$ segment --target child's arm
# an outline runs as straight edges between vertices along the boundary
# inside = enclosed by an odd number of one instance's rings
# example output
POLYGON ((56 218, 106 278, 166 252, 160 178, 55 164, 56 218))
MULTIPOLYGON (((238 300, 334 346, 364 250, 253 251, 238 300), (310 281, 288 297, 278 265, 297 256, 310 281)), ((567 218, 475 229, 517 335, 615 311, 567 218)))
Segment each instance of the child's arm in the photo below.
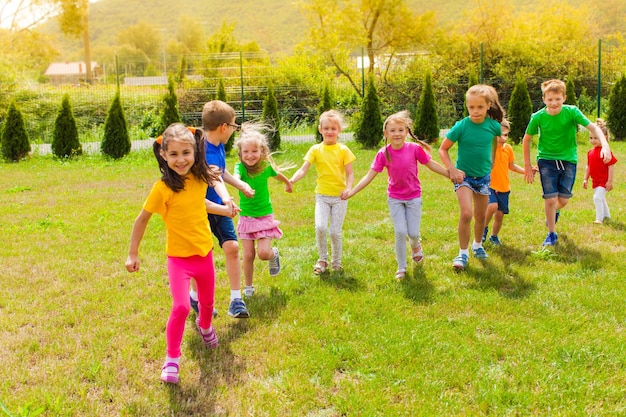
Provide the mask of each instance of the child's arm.
POLYGON ((291 177, 290 181, 292 185, 294 184, 303 178, 311 165, 308 161, 305 161, 299 170, 295 172, 293 176, 291 177))
POLYGON ((454 143, 446 137, 443 141, 439 149, 439 154, 442 161, 449 174, 449 178, 455 183, 460 183, 464 180, 464 175, 461 171, 457 170, 452 161, 449 155, 449 150, 454 143))
POLYGON ((430 170, 443 176, 449 179, 450 179, 450 175, 449 171, 440 164, 433 159, 431 158, 427 164, 424 165, 430 169, 430 170))
POLYGON ((284 183, 285 185, 285 191, 289 193, 291 193, 293 189, 293 185, 287 177, 283 174, 279 172, 278 171, 276 178, 278 180, 284 183))
POLYGON ((343 200, 345 195, 347 197, 352 188, 354 180, 354 175, 352 163, 347 163, 344 167, 346 175, 346 188, 341 192, 340 196, 343 200))
POLYGON ((523 138, 523 143, 524 165, 524 173, 525 179, 527 183, 532 184, 534 180, 534 170, 531 164, 530 155, 530 141, 532 140, 532 136, 526 133, 523 138))
POLYGON ((377 176, 378 172, 370 169, 366 175, 361 179, 355 187, 345 194, 342 193, 341 198, 346 200, 357 194, 360 191, 372 182, 373 179, 377 176))
POLYGON ((608 142, 601 129, 594 123, 589 123, 586 127, 590 132, 595 134, 595 135, 600 141, 602 145, 602 149, 600 154, 605 164, 609 163, 612 158, 611 151, 608 142))
POLYGON ((220 181, 216 182, 212 185, 219 197, 221 198, 223 205, 222 205, 206 200, 205 201, 206 208, 208 213, 221 215, 233 218, 237 213, 241 211, 238 207, 234 204, 233 199, 230 195, 222 179, 220 177, 220 181))
POLYGON ((509 170, 521 174, 525 174, 525 169, 516 164, 515 163, 514 161, 510 161, 509 166, 509 170))
POLYGON ((583 188, 585 189, 589 188, 587 186, 588 180, 590 177, 590 169, 589 160, 586 166, 583 183, 583 188))
POLYGON ((613 188, 614 167, 614 165, 611 165, 609 166, 608 167, 608 176, 607 181, 605 185, 605 187, 607 191, 611 191, 613 188))
POLYGON ((238 178, 235 177, 230 174, 226 168, 223 174, 224 180, 226 183, 231 185, 242 192, 246 198, 250 198, 254 197, 255 192, 248 184, 238 178))
POLYGON ((138 253, 139 247, 152 213, 142 210, 134 222, 131 237, 129 253, 125 265, 128 272, 135 272, 139 270, 140 264, 138 253))

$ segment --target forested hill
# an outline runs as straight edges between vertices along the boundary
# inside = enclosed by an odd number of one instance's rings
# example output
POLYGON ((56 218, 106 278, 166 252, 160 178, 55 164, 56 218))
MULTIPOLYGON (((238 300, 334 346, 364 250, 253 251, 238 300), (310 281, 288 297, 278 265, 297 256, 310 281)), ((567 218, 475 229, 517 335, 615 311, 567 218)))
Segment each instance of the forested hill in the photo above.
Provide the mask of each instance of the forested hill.
MULTIPOLYGON (((117 45, 117 34, 122 30, 141 21, 153 24, 161 30, 166 40, 174 37, 175 29, 180 16, 192 16, 199 21, 207 34, 217 31, 223 23, 235 24, 235 37, 240 43, 255 42, 264 50, 272 52, 290 52, 296 44, 303 40, 307 33, 308 21, 305 10, 301 5, 310 0, 175 0, 98 0, 90 5, 90 31, 93 48, 117 45)), ((449 23, 463 17, 463 12, 479 3, 488 5, 490 1, 501 1, 510 3, 513 8, 521 10, 528 10, 543 0, 405 0, 407 5, 418 14, 435 11, 438 23, 449 23)), ((625 0, 604 0, 602 9, 591 9, 612 26, 625 24, 626 4, 625 0)), ((64 54, 78 53, 82 48, 82 43, 78 41, 64 41, 62 47, 64 54)), ((598 3, 594 0, 563 0, 577 6, 585 2, 598 3)), ((47 30, 59 31, 50 27, 47 30)), ((618 30, 612 27, 607 29, 618 30)))

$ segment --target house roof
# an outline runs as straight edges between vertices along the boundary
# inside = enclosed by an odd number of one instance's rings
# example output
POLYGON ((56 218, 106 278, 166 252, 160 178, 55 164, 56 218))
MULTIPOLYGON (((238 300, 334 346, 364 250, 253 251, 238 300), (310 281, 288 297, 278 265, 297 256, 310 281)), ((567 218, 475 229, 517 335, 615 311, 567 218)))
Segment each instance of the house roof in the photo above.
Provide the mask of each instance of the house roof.
MULTIPOLYGON (((86 70, 85 62, 62 62, 60 63, 53 63, 46 69, 45 75, 76 75, 85 74, 86 70)), ((96 61, 91 61, 91 69, 92 71, 99 66, 96 61)))

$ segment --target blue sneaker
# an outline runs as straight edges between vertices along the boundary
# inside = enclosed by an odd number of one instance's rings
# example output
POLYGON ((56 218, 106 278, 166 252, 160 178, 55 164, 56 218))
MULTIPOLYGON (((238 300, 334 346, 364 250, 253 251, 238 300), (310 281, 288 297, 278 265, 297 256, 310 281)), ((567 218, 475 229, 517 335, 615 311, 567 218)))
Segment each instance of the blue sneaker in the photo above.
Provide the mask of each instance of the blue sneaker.
POLYGON ((492 235, 489 239, 489 241, 492 245, 497 246, 501 246, 502 244, 499 239, 496 235, 492 235))
POLYGON ((281 269, 280 262, 280 258, 278 249, 274 246, 272 249, 274 253, 274 258, 269 260, 269 272, 270 276, 274 276, 278 275, 281 269))
POLYGON ((482 242, 485 242, 487 238, 488 232, 488 227, 485 227, 484 230, 482 237, 482 242))
POLYGON ((480 247, 476 249, 472 249, 475 258, 483 260, 488 258, 488 256, 486 252, 483 247, 480 247))
POLYGON ((249 318, 249 313, 244 302, 241 298, 237 298, 232 300, 229 306, 228 315, 235 318, 249 318))
POLYGON ((558 237, 557 233, 553 232, 549 232, 544 241, 542 245, 543 246, 554 246, 557 244, 558 238, 558 237))
MULTIPOLYGON (((196 314, 200 314, 199 313, 198 301, 194 300, 190 295, 190 304, 191 308, 195 311, 196 314)), ((214 308, 212 314, 214 318, 218 316, 218 312, 217 309, 214 308)))
POLYGON ((462 254, 454 258, 453 262, 453 266, 455 270, 460 271, 464 270, 467 265, 468 261, 468 255, 462 254))

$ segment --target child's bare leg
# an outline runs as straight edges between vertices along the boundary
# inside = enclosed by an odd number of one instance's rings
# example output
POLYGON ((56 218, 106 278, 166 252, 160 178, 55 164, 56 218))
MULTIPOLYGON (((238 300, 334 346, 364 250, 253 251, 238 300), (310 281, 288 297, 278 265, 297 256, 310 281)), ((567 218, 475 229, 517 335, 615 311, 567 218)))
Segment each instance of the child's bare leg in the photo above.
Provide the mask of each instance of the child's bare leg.
MULTIPOLYGON (((487 207, 485 218, 485 227, 489 227, 488 226, 491 221, 493 217, 498 211, 498 203, 489 203, 487 207)), ((495 219, 494 221, 494 230, 495 228, 495 219)), ((496 234, 498 233, 494 233, 492 234, 496 234)))
POLYGON ((253 282, 255 251, 254 240, 242 239, 243 253, 243 271, 245 283, 246 286, 252 286, 253 282))
MULTIPOLYGON (((460 215, 458 227, 458 236, 460 249, 464 250, 468 249, 471 232, 471 221, 473 216, 472 209, 472 199, 473 191, 468 187, 462 186, 456 192, 460 207, 460 215)), ((483 207, 483 222, 484 218, 485 207, 483 207)), ((481 237, 482 235, 482 229, 481 231, 481 237)))
POLYGON ((234 240, 224 241, 222 246, 225 256, 225 262, 226 270, 229 280, 231 290, 240 290, 241 280, 241 268, 239 258, 239 246, 238 241, 234 240))
POLYGON ((488 203, 488 195, 485 195, 476 193, 472 193, 473 195, 474 211, 474 242, 481 243, 481 240, 485 225, 485 214, 487 209, 488 203))
POLYGON ((549 232, 555 232, 555 226, 557 206, 557 199, 559 198, 555 197, 544 199, 546 222, 549 232))
POLYGON ((274 252, 271 245, 272 241, 268 238, 263 238, 258 240, 257 246, 257 250, 259 258, 266 261, 274 258, 274 252))
POLYGON ((504 216, 503 212, 498 210, 495 214, 492 229, 492 235, 493 235, 497 236, 502 226, 504 216))

